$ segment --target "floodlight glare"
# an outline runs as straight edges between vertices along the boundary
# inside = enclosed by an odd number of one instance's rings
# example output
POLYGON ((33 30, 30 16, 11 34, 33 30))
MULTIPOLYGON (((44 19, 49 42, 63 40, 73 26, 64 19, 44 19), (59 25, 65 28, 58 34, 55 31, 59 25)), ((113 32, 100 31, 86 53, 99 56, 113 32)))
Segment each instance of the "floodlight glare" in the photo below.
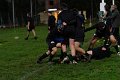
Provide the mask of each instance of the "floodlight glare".
POLYGON ((48 9, 48 11, 57 11, 57 9, 48 9))

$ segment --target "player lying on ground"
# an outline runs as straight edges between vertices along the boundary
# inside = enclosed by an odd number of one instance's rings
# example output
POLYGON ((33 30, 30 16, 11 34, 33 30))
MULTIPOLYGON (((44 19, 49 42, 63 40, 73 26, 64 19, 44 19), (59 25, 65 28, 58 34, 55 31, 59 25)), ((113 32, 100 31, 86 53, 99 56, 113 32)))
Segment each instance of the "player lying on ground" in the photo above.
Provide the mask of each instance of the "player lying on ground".
POLYGON ((105 46, 98 47, 87 51, 87 52, 89 55, 89 62, 92 58, 97 59, 102 59, 106 57, 110 57, 111 54, 110 51, 109 45, 103 45, 105 46), (90 57, 90 55, 91 55, 91 56, 90 57))
POLYGON ((98 39, 104 38, 105 40, 104 44, 106 44, 107 41, 109 41, 110 46, 112 44, 114 48, 115 48, 117 53, 119 53, 119 50, 117 44, 117 40, 119 45, 119 38, 117 38, 118 36, 118 30, 114 31, 114 30, 110 32, 109 30, 104 27, 106 27, 104 23, 103 22, 99 22, 101 23, 98 23, 92 27, 85 30, 85 32, 89 31, 96 28, 96 30, 95 34, 92 39, 89 46, 88 50, 91 50, 98 39), (117 35, 117 36, 116 37, 116 35, 117 35))

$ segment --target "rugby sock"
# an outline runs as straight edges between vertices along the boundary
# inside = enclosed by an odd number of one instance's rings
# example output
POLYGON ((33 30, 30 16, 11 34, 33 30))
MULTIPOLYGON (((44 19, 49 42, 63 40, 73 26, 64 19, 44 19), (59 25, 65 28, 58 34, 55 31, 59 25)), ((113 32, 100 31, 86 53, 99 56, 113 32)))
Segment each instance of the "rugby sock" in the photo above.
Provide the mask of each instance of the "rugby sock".
POLYGON ((72 56, 73 58, 73 60, 77 61, 76 58, 76 56, 72 56))
POLYGON ((29 35, 24 39, 27 40, 28 40, 29 35))
POLYGON ((39 62, 40 61, 49 56, 49 55, 45 53, 39 58, 39 62))
POLYGON ((65 52, 63 52, 63 56, 66 57, 67 55, 67 53, 65 52))
MULTIPOLYGON (((87 59, 88 62, 92 61, 91 60, 92 55, 87 53, 86 51, 84 58, 87 59)), ((93 55, 94 55, 94 54, 93 53, 93 55)))
POLYGON ((75 61, 73 60, 77 61, 76 56, 72 56, 71 54, 71 61, 75 61))
POLYGON ((119 52, 119 50, 118 45, 115 45, 114 47, 117 53, 119 52))
POLYGON ((53 60, 54 55, 51 54, 49 60, 49 62, 52 62, 52 58, 53 60))
POLYGON ((83 55, 82 55, 84 59, 89 59, 86 57, 90 54, 86 53, 83 55))
POLYGON ((67 55, 67 53, 66 52, 62 52, 61 50, 61 54, 60 59, 63 60, 67 55))
POLYGON ((89 47, 87 50, 88 51, 93 49, 89 47))
POLYGON ((28 40, 28 37, 26 37, 25 40, 28 40))
POLYGON ((73 64, 77 64, 77 60, 76 56, 72 56, 72 62, 73 64))
POLYGON ((64 54, 62 50, 61 51, 60 60, 63 60, 64 56, 64 54))

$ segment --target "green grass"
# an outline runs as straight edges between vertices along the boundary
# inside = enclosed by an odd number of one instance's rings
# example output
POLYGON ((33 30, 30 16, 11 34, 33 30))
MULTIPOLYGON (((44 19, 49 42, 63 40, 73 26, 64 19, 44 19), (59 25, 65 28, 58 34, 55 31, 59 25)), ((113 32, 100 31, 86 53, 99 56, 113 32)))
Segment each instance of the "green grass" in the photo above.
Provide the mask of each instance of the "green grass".
MULTIPOLYGON (((36 61, 39 55, 42 55, 47 49, 47 45, 45 41, 45 39, 47 35, 47 27, 45 26, 39 26, 36 28, 36 32, 38 36, 38 40, 34 40, 32 37, 32 34, 29 39, 30 40, 25 41, 24 39, 26 35, 26 30, 25 28, 7 29, 0 29, 0 80, 120 80, 120 57, 115 54, 113 54, 110 58, 106 58, 102 60, 92 60, 92 62, 91 63, 87 63, 79 62, 80 63, 76 65, 72 64, 74 65, 68 64, 70 65, 64 64, 60 64, 48 65, 47 63, 47 59, 44 60, 44 63, 40 64, 36 64, 36 61), (19 36, 19 39, 14 39, 15 36, 19 36)), ((86 34, 85 42, 83 47, 86 49, 92 36, 94 32, 95 31, 91 31, 87 33, 86 34)), ((100 44, 102 43, 97 43, 97 45, 100 44)), ((59 52, 58 54, 60 54, 59 52)))

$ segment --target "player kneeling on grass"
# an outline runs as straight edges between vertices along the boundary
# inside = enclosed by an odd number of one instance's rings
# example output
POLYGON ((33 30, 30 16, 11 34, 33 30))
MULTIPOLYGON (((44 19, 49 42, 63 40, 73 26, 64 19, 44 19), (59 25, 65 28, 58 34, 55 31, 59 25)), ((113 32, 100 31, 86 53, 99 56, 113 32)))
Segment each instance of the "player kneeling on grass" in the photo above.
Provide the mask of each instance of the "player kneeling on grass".
POLYGON ((96 25, 96 31, 90 42, 88 49, 88 50, 92 49, 97 41, 98 40, 102 38, 105 38, 107 41, 109 34, 110 33, 105 30, 107 30, 105 24, 102 22, 100 22, 94 25, 95 27, 96 25))
POLYGON ((63 34, 59 31, 58 30, 56 27, 55 29, 52 29, 54 30, 50 32, 47 37, 46 40, 47 43, 49 48, 47 49, 49 50, 40 57, 39 58, 37 62, 38 63, 39 63, 45 58, 49 56, 50 56, 49 61, 50 62, 52 62, 52 60, 57 51, 57 48, 61 48, 61 42, 65 39, 61 38, 61 34, 63 34))
MULTIPOLYGON (((48 47, 48 51, 41 56, 39 58, 37 61, 37 63, 41 63, 42 60, 47 57, 50 56, 49 61, 50 62, 52 62, 52 60, 57 51, 58 50, 56 49, 61 47, 61 43, 57 43, 53 40, 49 40, 51 39, 47 40, 48 47)), ((49 36, 49 35, 48 34, 48 36, 49 36)))

